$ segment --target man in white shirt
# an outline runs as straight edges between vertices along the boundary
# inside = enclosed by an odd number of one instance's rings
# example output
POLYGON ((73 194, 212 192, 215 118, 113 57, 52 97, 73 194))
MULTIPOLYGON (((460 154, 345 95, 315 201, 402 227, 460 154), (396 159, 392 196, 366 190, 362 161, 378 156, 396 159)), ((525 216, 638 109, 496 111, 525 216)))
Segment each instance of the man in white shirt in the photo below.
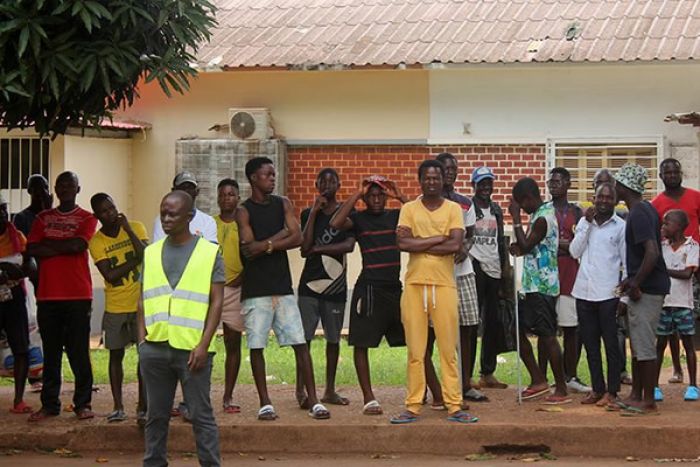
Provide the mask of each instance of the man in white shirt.
POLYGON ((619 299, 615 290, 620 281, 620 277, 626 277, 625 221, 615 214, 616 194, 614 186, 609 183, 602 183, 596 190, 593 206, 586 211, 585 216, 577 224, 575 234, 569 248, 571 256, 581 261, 572 292, 576 302, 580 333, 586 350, 593 390, 580 403, 614 406, 620 387, 620 376, 622 359, 617 339, 617 325, 616 318, 619 299), (607 386, 603 376, 600 342, 602 337, 604 343, 608 368, 607 386))
MULTIPOLYGON (((213 243, 218 243, 217 236, 217 228, 216 223, 212 217, 200 210, 195 208, 195 214, 190 224, 190 232, 196 236, 200 236, 213 243)), ((196 199, 199 193, 198 182, 193 174, 185 171, 177 174, 173 181, 172 191, 179 190, 187 192, 196 203, 196 199)), ((160 216, 157 216, 154 221, 153 234, 153 241, 154 243, 166 236, 161 225, 160 216)))

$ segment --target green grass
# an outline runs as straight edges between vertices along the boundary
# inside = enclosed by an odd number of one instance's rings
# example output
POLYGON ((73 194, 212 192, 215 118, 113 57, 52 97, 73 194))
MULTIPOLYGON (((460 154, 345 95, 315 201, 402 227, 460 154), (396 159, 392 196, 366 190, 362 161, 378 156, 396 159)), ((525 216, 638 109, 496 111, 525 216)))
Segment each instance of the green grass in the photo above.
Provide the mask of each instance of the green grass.
MULTIPOLYGON (((370 360, 373 384, 377 386, 401 386, 405 384, 406 366, 406 348, 390 348, 383 342, 379 348, 370 350, 370 360)), ((290 347, 280 348, 274 338, 270 338, 265 354, 268 379, 269 384, 295 383, 295 375, 294 352, 290 347)), ((357 380, 353 362, 352 349, 344 338, 341 344, 341 354, 336 383, 340 386, 357 385, 357 380)), ((108 384, 108 370, 109 350, 99 349, 91 351, 95 384, 108 384)), ((496 374, 498 378, 509 384, 517 384, 517 362, 515 352, 500 355, 507 362, 498 364, 496 374)), ((316 338, 312 343, 311 349, 317 383, 323 385, 325 372, 325 341, 321 338, 316 338)), ((223 366, 225 354, 222 337, 218 336, 216 340, 217 353, 214 360, 213 381, 221 385, 224 380, 224 370, 223 366)), ((126 382, 135 382, 136 376, 137 352, 132 346, 127 350, 124 363, 126 382)), ((244 337, 242 351, 243 359, 238 383, 247 384, 253 383, 249 360, 244 337)), ((578 376, 587 383, 591 383, 584 351, 579 362, 578 376)), ((63 371, 66 381, 73 381, 73 375, 64 355, 63 371)), ((7 385, 12 384, 10 378, 0 378, 0 384, 7 385)), ((524 384, 528 381, 526 370, 521 366, 524 384)), ((664 367, 670 366, 670 357, 664 358, 664 367)), ((436 367, 440 368, 435 355, 436 367)))

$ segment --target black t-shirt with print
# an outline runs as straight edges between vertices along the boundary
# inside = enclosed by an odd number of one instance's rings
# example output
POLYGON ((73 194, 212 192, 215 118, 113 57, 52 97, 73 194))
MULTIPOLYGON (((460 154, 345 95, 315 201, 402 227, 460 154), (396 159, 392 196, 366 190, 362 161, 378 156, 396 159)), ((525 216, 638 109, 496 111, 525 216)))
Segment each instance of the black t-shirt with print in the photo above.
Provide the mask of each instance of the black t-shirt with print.
MULTIPOLYGON (((346 262, 345 255, 327 255, 315 254, 307 257, 301 276, 298 290, 299 296, 309 296, 334 302, 345 302, 347 298, 346 262)), ((327 215, 320 210, 315 219, 313 236, 315 245, 326 245, 340 243, 353 236, 352 232, 342 231, 334 229, 329 225, 334 213, 327 215)), ((306 227, 309 218, 310 208, 306 208, 301 214, 302 230, 306 227)))

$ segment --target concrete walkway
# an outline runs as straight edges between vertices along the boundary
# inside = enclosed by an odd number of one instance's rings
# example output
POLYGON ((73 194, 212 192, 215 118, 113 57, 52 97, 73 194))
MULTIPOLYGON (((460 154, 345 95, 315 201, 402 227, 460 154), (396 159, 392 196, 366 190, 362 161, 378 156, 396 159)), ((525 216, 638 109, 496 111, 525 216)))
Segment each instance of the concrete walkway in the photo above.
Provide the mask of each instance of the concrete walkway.
MULTIPOLYGON (((235 399, 244 408, 240 414, 224 414, 221 407, 221 387, 215 387, 212 396, 220 429, 222 451, 226 453, 306 454, 310 453, 379 454, 446 454, 460 456, 484 451, 501 453, 550 451, 557 456, 664 458, 693 458, 700 454, 699 404, 682 401, 683 385, 665 385, 666 401, 661 404, 661 415, 630 419, 605 410, 579 404, 582 395, 575 395, 573 403, 551 411, 535 401, 518 406, 515 401, 515 388, 486 391, 492 402, 473 404, 470 411, 481 418, 480 422, 472 425, 461 425, 445 421, 446 412, 430 410, 427 406, 418 422, 404 426, 389 425, 389 416, 402 410, 403 388, 379 388, 376 393, 384 407, 385 416, 369 416, 361 415, 362 404, 359 389, 342 387, 340 392, 351 399, 351 405, 344 407, 329 406, 333 417, 326 421, 315 421, 295 405, 293 386, 271 385, 271 395, 280 418, 273 422, 256 421, 257 397, 253 386, 236 387, 235 399)), ((101 416, 89 421, 79 421, 68 411, 59 417, 36 424, 27 423, 25 415, 12 415, 7 412, 11 399, 11 387, 0 387, 0 449, 53 449, 62 447, 75 451, 138 452, 143 450, 142 435, 133 418, 136 387, 128 384, 125 400, 131 420, 118 424, 108 424, 104 417, 111 409, 109 387, 102 386, 94 399, 94 409, 101 416)), ((194 448, 191 426, 178 418, 171 422, 170 452, 193 452, 194 448)), ((27 403, 38 406, 38 394, 29 394, 27 403)), ((63 397, 64 403, 69 403, 72 393, 68 384, 63 397)))

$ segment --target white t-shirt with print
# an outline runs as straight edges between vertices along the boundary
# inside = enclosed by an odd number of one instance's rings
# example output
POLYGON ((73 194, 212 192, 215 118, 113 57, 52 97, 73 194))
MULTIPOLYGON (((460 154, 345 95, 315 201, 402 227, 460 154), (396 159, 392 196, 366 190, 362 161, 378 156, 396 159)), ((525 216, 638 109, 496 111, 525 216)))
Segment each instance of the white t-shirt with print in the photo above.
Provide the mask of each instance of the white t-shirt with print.
MULTIPOLYGON (((686 240, 678 249, 674 250, 667 239, 663 239, 662 244, 662 251, 665 263, 668 270, 683 270, 689 267, 698 267, 700 247, 690 236, 686 240)), ((693 309, 693 301, 692 278, 685 280, 670 277, 671 284, 670 293, 666 295, 663 306, 666 307, 677 307, 693 309)))
POLYGON ((488 207, 482 210, 483 218, 476 220, 475 226, 474 243, 470 251, 470 256, 478 261, 484 273, 495 279, 500 279, 502 274, 500 258, 498 250, 498 228, 496 216, 492 214, 488 207))

